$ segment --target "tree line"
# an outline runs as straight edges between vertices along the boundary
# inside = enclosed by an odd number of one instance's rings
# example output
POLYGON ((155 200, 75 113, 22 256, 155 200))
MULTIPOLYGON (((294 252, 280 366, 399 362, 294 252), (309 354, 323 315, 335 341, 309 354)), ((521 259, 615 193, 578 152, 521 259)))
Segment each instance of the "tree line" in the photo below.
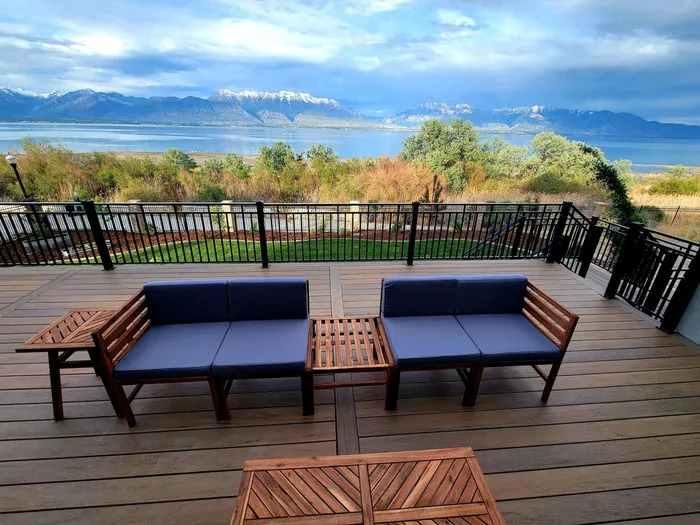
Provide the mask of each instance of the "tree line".
MULTIPOLYGON (((24 139, 18 165, 28 192, 35 200, 60 201, 90 198, 96 201, 122 201, 137 199, 145 202, 172 201, 250 201, 260 199, 272 202, 346 202, 350 200, 396 202, 461 200, 466 191, 492 187, 512 188, 535 195, 573 193, 597 196, 609 191, 605 181, 597 176, 603 164, 614 170, 624 187, 631 174, 629 161, 608 162, 600 150, 549 132, 534 136, 529 147, 513 145, 499 138, 483 139, 468 121, 455 120, 450 123, 435 119, 426 121, 419 132, 405 140, 402 151, 395 157, 369 157, 341 159, 328 147, 318 144, 303 152, 295 152, 287 143, 279 142, 262 147, 253 161, 234 154, 208 159, 200 165, 187 153, 170 148, 158 157, 100 152, 81 154, 49 142, 24 139)), ((0 200, 24 200, 10 166, 3 164, 0 168, 0 200)))

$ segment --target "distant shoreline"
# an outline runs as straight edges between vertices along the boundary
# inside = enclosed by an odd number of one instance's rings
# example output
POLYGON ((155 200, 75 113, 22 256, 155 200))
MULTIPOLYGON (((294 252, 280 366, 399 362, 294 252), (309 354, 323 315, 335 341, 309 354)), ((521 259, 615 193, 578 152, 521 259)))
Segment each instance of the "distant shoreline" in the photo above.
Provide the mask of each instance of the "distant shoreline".
MULTIPOLYGON (((326 129, 352 131, 420 132, 420 126, 405 126, 389 124, 373 123, 365 121, 356 125, 351 124, 325 125, 260 125, 201 123, 171 123, 145 122, 62 120, 6 120, 0 119, 0 124, 44 124, 67 125, 116 126, 130 126, 159 127, 168 126, 182 128, 229 128, 252 129, 305 130, 322 130, 326 129)), ((473 126, 477 132, 489 135, 516 135, 533 136, 539 133, 550 131, 574 140, 578 137, 598 137, 606 139, 661 140, 700 142, 700 138, 690 137, 644 136, 638 136, 592 133, 573 133, 550 130, 536 130, 506 129, 490 127, 473 126)))

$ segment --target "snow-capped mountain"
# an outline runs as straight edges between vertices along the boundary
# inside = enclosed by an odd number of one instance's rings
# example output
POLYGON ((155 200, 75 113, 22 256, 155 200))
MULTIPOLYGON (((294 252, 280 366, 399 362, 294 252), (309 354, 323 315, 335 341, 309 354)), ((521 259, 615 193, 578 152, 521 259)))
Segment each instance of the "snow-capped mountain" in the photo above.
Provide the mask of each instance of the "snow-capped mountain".
POLYGON ((474 126, 484 131, 535 133, 545 131, 551 131, 568 135, 612 135, 630 137, 700 138, 700 126, 661 123, 647 120, 628 113, 616 113, 608 111, 573 110, 558 108, 551 108, 541 105, 522 107, 490 109, 480 109, 464 104, 451 105, 446 103, 428 102, 384 119, 384 123, 388 124, 415 127, 430 119, 452 120, 458 118, 471 121, 474 126))
POLYGON ((700 138, 700 126, 658 123, 627 113, 550 108, 542 105, 492 109, 477 108, 467 104, 450 104, 438 102, 427 102, 379 121, 370 119, 330 98, 317 97, 308 93, 287 91, 270 92, 221 90, 208 98, 190 97, 133 97, 114 92, 100 92, 89 89, 82 89, 69 92, 37 93, 20 89, 1 87, 0 92, 0 121, 35 121, 153 123, 172 124, 295 127, 403 127, 416 128, 429 119, 451 120, 458 118, 471 121, 477 128, 485 131, 534 133, 551 130, 564 135, 613 135, 627 137, 680 138, 700 138))
POLYGON ((276 92, 242 91, 236 92, 226 89, 222 89, 208 99, 219 102, 237 102, 248 112, 259 117, 264 112, 268 119, 273 117, 275 113, 280 114, 276 118, 284 117, 292 122, 300 116, 347 120, 360 120, 363 116, 349 108, 343 107, 338 101, 328 98, 319 98, 303 92, 282 91, 276 92))
POLYGON ((271 93, 247 91, 237 92, 222 90, 207 99, 195 97, 133 97, 114 92, 100 92, 84 89, 63 93, 59 92, 40 94, 17 89, 0 88, 0 120, 100 121, 221 125, 316 126, 335 126, 362 121, 364 117, 333 99, 314 97, 310 94, 285 91, 271 93))

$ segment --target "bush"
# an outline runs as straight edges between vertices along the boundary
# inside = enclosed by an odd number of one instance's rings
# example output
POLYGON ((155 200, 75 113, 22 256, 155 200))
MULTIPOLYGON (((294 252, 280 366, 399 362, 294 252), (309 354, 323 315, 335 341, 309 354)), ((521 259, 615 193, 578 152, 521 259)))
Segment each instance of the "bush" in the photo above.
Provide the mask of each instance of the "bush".
POLYGON ((643 220, 647 225, 654 223, 657 224, 663 222, 667 214, 657 206, 649 205, 644 205, 639 209, 639 213, 643 220))
POLYGON ((671 175, 652 184, 648 192, 654 194, 677 195, 693 195, 700 194, 700 176, 686 175, 671 175))

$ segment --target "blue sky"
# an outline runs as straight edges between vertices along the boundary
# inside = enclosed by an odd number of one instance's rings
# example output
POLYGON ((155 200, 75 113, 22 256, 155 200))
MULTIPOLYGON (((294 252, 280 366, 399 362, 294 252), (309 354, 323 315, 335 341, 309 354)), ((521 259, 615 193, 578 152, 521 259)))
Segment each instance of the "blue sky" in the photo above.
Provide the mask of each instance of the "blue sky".
POLYGON ((293 90, 331 97, 369 114, 383 115, 427 101, 466 103, 483 108, 540 104, 560 107, 628 111, 653 119, 700 124, 700 0, 467 0, 457 1, 385 0, 309 1, 224 0, 3 0, 3 17, 0 23, 0 85, 43 91, 88 88, 137 95, 208 96, 219 89, 293 90))

